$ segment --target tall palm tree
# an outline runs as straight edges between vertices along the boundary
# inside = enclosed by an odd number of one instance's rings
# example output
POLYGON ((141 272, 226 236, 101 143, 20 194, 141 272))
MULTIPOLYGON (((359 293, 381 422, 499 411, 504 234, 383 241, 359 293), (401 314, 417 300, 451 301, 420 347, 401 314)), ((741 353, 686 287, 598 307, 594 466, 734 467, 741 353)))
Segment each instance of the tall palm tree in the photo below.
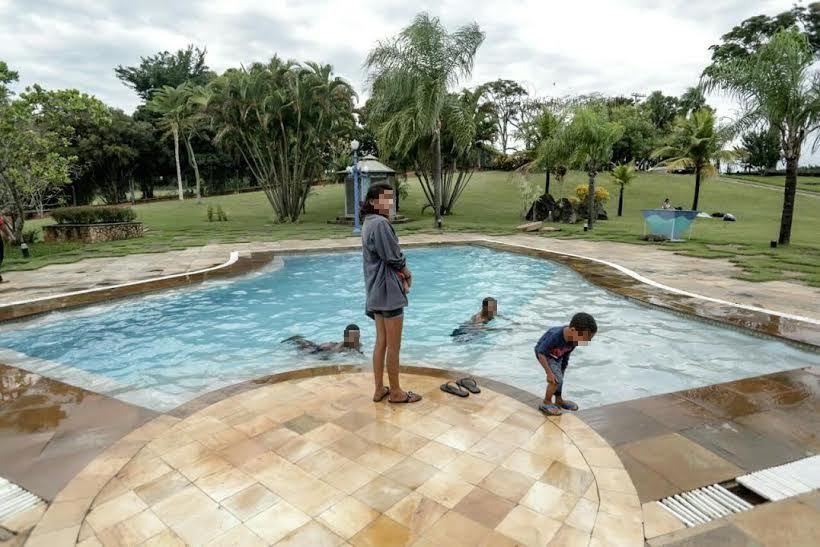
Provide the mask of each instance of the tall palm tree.
POLYGON ((623 133, 623 127, 619 124, 609 121, 605 113, 594 106, 586 106, 577 109, 568 125, 560 131, 557 142, 559 147, 564 150, 556 156, 567 158, 570 166, 582 169, 588 174, 588 229, 592 230, 596 218, 595 195, 595 184, 597 174, 608 166, 612 156, 613 146, 621 137, 623 133))
POLYGON ((786 168, 784 196, 779 237, 779 243, 786 244, 790 242, 797 182, 797 169, 803 143, 808 136, 820 127, 820 73, 810 70, 816 57, 805 35, 795 29, 778 31, 770 41, 745 58, 720 64, 710 70, 703 83, 706 90, 723 90, 742 104, 743 113, 738 125, 743 128, 756 125, 767 125, 778 132, 786 168))
POLYGON ((633 162, 625 164, 621 164, 614 167, 611 173, 613 180, 619 187, 618 211, 617 216, 622 216, 624 187, 630 184, 638 176, 633 162))
POLYGON ((433 173, 435 225, 441 228, 441 135, 444 111, 449 90, 457 86, 461 79, 469 77, 472 72, 475 55, 484 38, 484 34, 475 23, 460 28, 450 34, 437 18, 422 12, 415 17, 412 23, 392 39, 378 43, 368 56, 366 65, 370 71, 375 93, 377 86, 388 102, 396 102, 402 106, 394 124, 401 120, 403 125, 392 132, 398 140, 387 144, 389 148, 406 149, 421 136, 432 136, 432 154, 435 159, 433 173))
POLYGON ((160 128, 173 137, 179 199, 183 201, 184 195, 179 154, 179 146, 180 134, 184 121, 190 94, 185 83, 177 87, 165 86, 155 92, 148 104, 150 110, 160 115, 160 128))
POLYGON ((668 144, 659 148, 652 153, 652 158, 662 158, 661 164, 673 169, 693 169, 695 176, 695 187, 692 210, 698 210, 700 189, 702 178, 715 175, 718 171, 713 164, 713 160, 726 159, 731 159, 731 152, 723 150, 723 146, 728 142, 731 136, 731 129, 727 127, 720 127, 716 126, 714 115, 710 108, 703 108, 693 112, 686 117, 680 116, 675 118, 668 144))

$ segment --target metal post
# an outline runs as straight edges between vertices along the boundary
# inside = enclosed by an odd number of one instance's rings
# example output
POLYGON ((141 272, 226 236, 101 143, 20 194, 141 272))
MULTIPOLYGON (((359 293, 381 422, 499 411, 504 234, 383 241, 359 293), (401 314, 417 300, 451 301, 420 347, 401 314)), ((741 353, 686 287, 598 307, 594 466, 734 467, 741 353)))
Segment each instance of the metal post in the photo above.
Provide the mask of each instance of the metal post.
POLYGON ((359 183, 357 150, 353 149, 353 163, 352 172, 354 188, 354 224, 353 233, 358 235, 361 231, 359 212, 359 196, 360 192, 359 183))

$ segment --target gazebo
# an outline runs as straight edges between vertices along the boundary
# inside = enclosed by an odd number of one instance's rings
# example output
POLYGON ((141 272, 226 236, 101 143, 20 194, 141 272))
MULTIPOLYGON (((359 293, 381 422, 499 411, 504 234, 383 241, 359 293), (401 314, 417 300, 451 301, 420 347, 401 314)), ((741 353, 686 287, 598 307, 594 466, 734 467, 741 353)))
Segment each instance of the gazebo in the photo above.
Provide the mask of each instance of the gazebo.
MULTIPOLYGON (((391 168, 383 164, 374 155, 367 155, 358 160, 359 176, 359 198, 361 202, 372 184, 386 183, 396 189, 395 178, 396 172, 391 168)), ((336 171, 337 176, 344 180, 345 188, 345 204, 344 215, 340 216, 327 222, 333 224, 353 225, 354 221, 354 182, 351 170, 336 171)), ((407 218, 397 214, 395 209, 398 204, 398 195, 396 195, 390 217, 392 222, 397 223, 408 222, 407 218)))

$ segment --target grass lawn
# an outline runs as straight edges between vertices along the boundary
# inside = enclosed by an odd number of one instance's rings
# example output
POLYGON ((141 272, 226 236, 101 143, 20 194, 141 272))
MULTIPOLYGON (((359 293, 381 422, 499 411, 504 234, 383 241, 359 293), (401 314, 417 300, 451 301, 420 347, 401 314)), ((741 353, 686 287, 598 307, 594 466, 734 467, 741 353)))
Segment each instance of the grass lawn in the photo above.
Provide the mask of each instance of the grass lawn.
MULTIPOLYGON (((140 239, 86 245, 37 243, 31 247, 32 259, 23 261, 18 249, 9 249, 5 269, 34 269, 50 263, 72 262, 83 258, 120 255, 141 252, 159 252, 216 242, 227 243, 350 236, 350 228, 325 223, 343 212, 343 187, 338 184, 315 188, 308 200, 307 211, 298 224, 276 224, 264 193, 250 193, 208 198, 198 205, 195 200, 161 202, 136 206, 138 217, 148 226, 148 234, 140 239), (209 204, 222 206, 229 218, 228 222, 207 222, 206 213, 209 204)), ((701 189, 701 209, 708 212, 719 211, 734 213, 739 221, 734 223, 704 218, 696 221, 691 242, 651 244, 676 252, 710 258, 727 258, 745 268, 743 278, 756 281, 789 278, 820 286, 820 199, 798 195, 791 247, 769 249, 769 241, 777 238, 783 196, 775 192, 723 182, 719 179, 707 179, 701 189)), ((610 191, 608 210, 611 220, 597 223, 593 232, 583 232, 582 225, 562 226, 562 231, 544 237, 572 237, 646 244, 638 239, 643 232, 641 209, 659 207, 665 197, 669 197, 674 205, 689 206, 693 192, 693 176, 659 173, 642 174, 625 192, 624 217, 616 217, 617 191, 607 174, 599 176, 599 183, 610 191)), ((521 224, 519 193, 509 173, 484 172, 476 174, 452 214, 444 219, 447 232, 467 231, 494 234, 513 233, 516 225, 521 224)), ((400 234, 432 232, 432 213, 419 214, 424 198, 414 177, 409 177, 410 196, 401 203, 402 213, 415 220, 396 227, 400 234)), ((583 173, 569 173, 563 185, 563 193, 570 196, 578 184, 587 183, 583 173)), ((534 187, 543 187, 543 174, 528 178, 534 187)), ((27 223, 27 228, 52 222, 46 219, 27 223)), ((551 191, 554 196, 562 194, 553 180, 551 191)))
MULTIPOLYGON (((783 188, 785 184, 785 176, 763 176, 751 174, 735 174, 733 175, 728 175, 729 178, 783 188)), ((816 192, 820 193, 820 177, 812 176, 798 176, 797 183, 797 189, 803 191, 816 192)))

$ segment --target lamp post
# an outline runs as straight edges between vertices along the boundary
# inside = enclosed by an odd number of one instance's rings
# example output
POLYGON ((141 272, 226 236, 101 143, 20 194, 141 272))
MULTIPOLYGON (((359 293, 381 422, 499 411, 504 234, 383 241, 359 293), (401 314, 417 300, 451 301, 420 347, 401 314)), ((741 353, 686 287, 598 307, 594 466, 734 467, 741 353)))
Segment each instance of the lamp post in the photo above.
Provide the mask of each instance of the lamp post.
POLYGON ((352 173, 354 189, 354 224, 353 233, 358 235, 361 231, 359 209, 359 202, 360 196, 358 158, 357 153, 360 142, 354 139, 349 143, 352 151, 352 173))

